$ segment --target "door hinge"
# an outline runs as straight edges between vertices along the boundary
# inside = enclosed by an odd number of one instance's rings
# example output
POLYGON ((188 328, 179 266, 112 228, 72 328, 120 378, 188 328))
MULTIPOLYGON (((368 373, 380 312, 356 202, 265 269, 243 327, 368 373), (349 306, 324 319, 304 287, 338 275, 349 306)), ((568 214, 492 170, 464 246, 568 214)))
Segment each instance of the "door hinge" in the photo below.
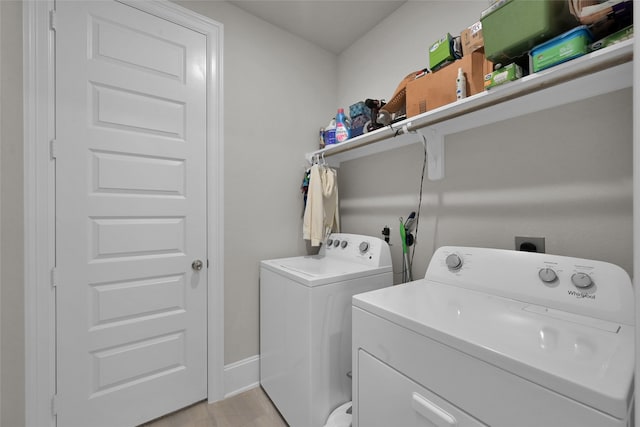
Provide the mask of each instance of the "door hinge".
POLYGON ((57 267, 56 269, 55 267, 51 269, 51 286, 52 288, 56 288, 57 286, 58 278, 57 267))
POLYGON ((50 159, 53 160, 57 158, 57 141, 54 139, 53 138, 50 142, 50 159))
POLYGON ((208 270, 209 266, 209 261, 207 258, 206 263, 206 267, 208 270))
POLYGON ((50 22, 50 28, 52 31, 56 31, 57 23, 57 16, 55 10, 50 10, 49 14, 50 22))
POLYGON ((51 401, 51 411, 52 415, 57 415, 58 411, 58 398, 57 394, 56 394, 52 396, 51 401))

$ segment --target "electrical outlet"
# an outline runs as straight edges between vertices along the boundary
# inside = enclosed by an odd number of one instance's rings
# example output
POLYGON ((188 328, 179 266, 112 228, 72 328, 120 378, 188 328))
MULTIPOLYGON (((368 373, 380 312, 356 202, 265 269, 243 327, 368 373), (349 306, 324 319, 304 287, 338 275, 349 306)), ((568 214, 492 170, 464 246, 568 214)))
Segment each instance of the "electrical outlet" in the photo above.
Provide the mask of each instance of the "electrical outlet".
POLYGON ((527 251, 532 252, 545 253, 545 237, 531 237, 515 236, 515 249, 519 251, 527 251))

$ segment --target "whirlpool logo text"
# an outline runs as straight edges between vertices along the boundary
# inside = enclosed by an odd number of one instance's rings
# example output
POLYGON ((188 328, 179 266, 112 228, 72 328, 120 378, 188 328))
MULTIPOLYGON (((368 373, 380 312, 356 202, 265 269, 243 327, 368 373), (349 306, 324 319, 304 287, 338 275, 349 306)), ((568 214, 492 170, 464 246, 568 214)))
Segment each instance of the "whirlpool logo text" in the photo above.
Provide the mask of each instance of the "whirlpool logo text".
POLYGON ((595 294, 591 294, 584 292, 580 292, 573 290, 569 290, 568 293, 569 295, 574 296, 577 298, 582 299, 580 298, 594 299, 596 298, 595 294))

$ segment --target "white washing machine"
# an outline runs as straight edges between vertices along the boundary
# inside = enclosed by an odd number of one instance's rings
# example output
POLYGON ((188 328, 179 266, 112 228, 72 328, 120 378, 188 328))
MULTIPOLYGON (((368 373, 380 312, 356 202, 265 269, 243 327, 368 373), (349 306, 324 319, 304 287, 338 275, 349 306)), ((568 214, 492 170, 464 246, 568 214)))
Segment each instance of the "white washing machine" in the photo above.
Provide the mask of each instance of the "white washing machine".
POLYGON ((347 374, 351 372, 351 300, 353 295, 393 285, 393 278, 390 251, 386 242, 375 237, 333 233, 317 255, 262 261, 260 267, 260 383, 290 427, 323 427, 332 410, 351 399, 352 383, 347 374))
POLYGON ((634 298, 630 278, 622 269, 609 263, 543 254, 479 248, 442 247, 434 255, 423 280, 359 295, 353 298, 353 369, 354 379, 353 414, 355 427, 422 426, 563 427, 624 427, 633 425, 630 415, 633 398, 634 349, 634 298))

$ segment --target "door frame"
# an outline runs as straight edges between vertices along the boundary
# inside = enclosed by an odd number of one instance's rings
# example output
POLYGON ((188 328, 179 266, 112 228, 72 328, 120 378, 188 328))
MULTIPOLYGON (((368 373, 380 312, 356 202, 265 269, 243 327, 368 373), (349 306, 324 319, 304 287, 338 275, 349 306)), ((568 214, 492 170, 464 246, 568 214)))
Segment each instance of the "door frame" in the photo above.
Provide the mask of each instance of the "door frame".
MULTIPOLYGON (((55 161, 51 143, 55 138, 55 29, 54 0, 24 0, 23 7, 24 191, 25 383, 25 426, 30 427, 55 426, 56 355, 55 348, 55 161)), ((209 266, 207 273, 207 342, 208 402, 216 402, 224 397, 224 208, 223 129, 223 25, 204 16, 165 0, 115 0, 203 34, 206 38, 207 52, 207 222, 207 246, 209 266)))

